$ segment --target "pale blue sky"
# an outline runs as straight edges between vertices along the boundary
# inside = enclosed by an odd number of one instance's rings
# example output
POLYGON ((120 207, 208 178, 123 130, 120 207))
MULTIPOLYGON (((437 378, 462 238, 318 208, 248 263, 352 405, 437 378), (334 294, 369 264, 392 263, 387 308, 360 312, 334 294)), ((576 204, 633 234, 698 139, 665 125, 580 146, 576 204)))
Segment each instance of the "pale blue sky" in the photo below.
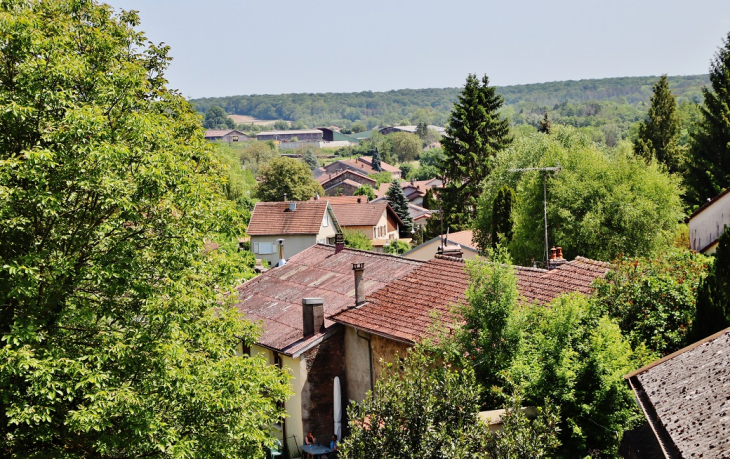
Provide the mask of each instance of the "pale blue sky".
POLYGON ((189 97, 306 92, 338 92, 462 86, 468 73, 487 74, 495 86, 604 77, 699 74, 708 72, 709 61, 730 31, 730 0, 584 0, 380 1, 361 2, 326 0, 301 1, 289 0, 107 0, 113 7, 140 11, 142 29, 152 41, 170 44, 174 60, 167 74, 171 86, 189 97))

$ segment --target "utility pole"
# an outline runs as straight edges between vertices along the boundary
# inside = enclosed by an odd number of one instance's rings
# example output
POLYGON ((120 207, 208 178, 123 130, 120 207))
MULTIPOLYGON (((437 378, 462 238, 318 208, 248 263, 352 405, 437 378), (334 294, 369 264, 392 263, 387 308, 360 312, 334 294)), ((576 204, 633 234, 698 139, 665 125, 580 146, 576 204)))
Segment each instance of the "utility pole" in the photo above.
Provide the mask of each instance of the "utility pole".
POLYGON ((549 262, 549 253, 548 230, 547 208, 547 204, 546 181, 548 172, 556 172, 561 170, 559 163, 556 167, 534 168, 526 168, 510 169, 507 171, 512 172, 539 171, 543 172, 544 204, 544 230, 545 266, 548 270, 549 262))

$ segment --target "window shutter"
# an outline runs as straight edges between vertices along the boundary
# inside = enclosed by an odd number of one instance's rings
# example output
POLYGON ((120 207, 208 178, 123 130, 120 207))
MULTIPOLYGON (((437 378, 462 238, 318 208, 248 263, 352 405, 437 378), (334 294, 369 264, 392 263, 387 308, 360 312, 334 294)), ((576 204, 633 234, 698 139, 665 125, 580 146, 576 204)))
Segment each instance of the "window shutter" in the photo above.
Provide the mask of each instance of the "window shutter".
POLYGON ((259 244, 258 242, 254 242, 253 245, 253 249, 254 253, 259 253, 259 244))

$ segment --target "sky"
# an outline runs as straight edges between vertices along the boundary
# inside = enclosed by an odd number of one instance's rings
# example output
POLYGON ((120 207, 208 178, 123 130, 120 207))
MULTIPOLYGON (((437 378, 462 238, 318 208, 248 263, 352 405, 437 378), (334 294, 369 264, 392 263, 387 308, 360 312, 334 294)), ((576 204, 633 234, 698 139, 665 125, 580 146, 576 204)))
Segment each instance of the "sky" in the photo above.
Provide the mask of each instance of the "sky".
POLYGON ((628 76, 707 74, 710 61, 730 31, 730 0, 461 0, 441 1, 423 0, 357 1, 298 0, 106 0, 113 8, 139 11, 142 30, 152 42, 169 44, 174 59, 166 74, 170 86, 189 98, 257 94, 380 91, 409 88, 461 87, 469 73, 488 74, 491 84, 499 86, 555 81, 628 76))

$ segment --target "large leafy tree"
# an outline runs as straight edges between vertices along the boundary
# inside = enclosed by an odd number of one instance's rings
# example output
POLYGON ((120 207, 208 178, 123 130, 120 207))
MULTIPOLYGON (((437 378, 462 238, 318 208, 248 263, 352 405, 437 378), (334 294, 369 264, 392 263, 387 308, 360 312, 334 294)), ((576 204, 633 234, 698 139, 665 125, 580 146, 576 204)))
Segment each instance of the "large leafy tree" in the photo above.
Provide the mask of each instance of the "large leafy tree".
POLYGON ((445 188, 440 192, 443 205, 445 226, 457 231, 470 228, 477 212, 477 201, 481 193, 482 182, 490 175, 495 155, 510 144, 509 121, 502 118, 498 112, 503 104, 503 97, 497 93, 495 88, 489 86, 489 78, 485 75, 480 81, 476 75, 469 74, 465 86, 452 110, 446 134, 441 141, 445 157, 439 164, 446 180, 445 188))
POLYGON ((689 160, 689 168, 687 180, 689 188, 687 199, 691 204, 700 205, 708 199, 712 198, 730 186, 730 32, 710 65, 710 80, 712 89, 703 88, 704 104, 701 108, 702 119, 692 137, 691 154, 689 160))
POLYGON ((206 112, 203 122, 203 126, 208 129, 233 129, 235 125, 234 121, 228 117, 225 111, 219 106, 211 106, 206 112))
POLYGON ((350 435, 342 442, 341 453, 347 459, 396 457, 401 458, 468 458, 472 457, 526 459, 546 457, 557 445, 557 410, 550 404, 541 409, 537 418, 530 423, 520 408, 519 397, 510 402, 503 418, 503 432, 492 433, 478 415, 481 389, 476 382, 473 369, 465 362, 433 364, 434 355, 418 344, 405 355, 387 364, 376 384, 374 393, 369 393, 361 404, 352 403, 348 409, 350 435))
POLYGON ((139 18, 134 12, 113 13, 110 7, 87 0, 16 1, 0 4, 0 221, 0 456, 24 458, 139 457, 256 457, 268 439, 267 426, 282 414, 277 406, 289 393, 285 375, 262 359, 235 356, 239 342, 254 342, 256 329, 224 302, 240 270, 215 250, 204 250, 205 240, 215 232, 232 236, 242 231, 233 203, 224 198, 222 170, 204 141, 199 120, 183 97, 165 87, 164 71, 168 63, 167 48, 148 44, 143 34, 134 30, 139 18))
POLYGON ((683 151, 677 143, 681 128, 681 121, 677 110, 676 101, 669 88, 667 76, 663 74, 653 88, 653 93, 650 107, 647 114, 647 118, 639 125, 638 136, 634 144, 634 151, 647 159, 655 158, 661 163, 665 164, 670 172, 676 173, 682 171, 684 167, 683 151))
POLYGON ((284 157, 278 157, 263 166, 259 171, 260 179, 256 192, 258 198, 263 201, 284 201, 286 196, 286 200, 293 201, 305 201, 315 197, 315 193, 324 196, 324 191, 319 183, 313 179, 312 172, 305 163, 292 158, 284 157))
POLYGON ((700 286, 697 295, 697 304, 695 321, 692 325, 691 335, 693 340, 699 340, 730 326, 730 230, 726 229, 718 240, 718 246, 714 256, 714 264, 700 286))

